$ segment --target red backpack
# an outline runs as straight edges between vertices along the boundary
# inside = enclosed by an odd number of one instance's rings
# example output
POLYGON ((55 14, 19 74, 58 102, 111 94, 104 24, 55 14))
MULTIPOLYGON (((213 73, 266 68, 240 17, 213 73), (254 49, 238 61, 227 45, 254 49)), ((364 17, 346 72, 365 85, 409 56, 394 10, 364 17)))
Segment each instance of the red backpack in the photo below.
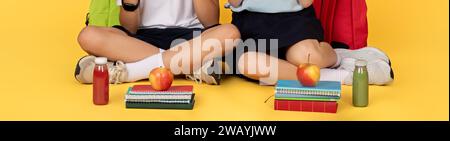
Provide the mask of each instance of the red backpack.
POLYGON ((338 46, 343 47, 341 46, 351 49, 357 49, 362 48, 367 46, 368 31, 367 12, 367 6, 365 0, 315 0, 314 5, 316 12, 317 16, 321 22, 325 32, 324 34, 325 38, 325 41, 331 43, 334 47, 338 46))

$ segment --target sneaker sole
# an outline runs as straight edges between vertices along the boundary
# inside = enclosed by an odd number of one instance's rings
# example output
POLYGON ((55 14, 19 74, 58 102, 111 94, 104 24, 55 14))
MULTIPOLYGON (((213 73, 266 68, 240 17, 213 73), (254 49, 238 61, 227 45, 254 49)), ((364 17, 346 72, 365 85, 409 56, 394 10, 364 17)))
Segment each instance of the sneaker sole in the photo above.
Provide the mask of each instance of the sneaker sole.
POLYGON ((390 67, 390 74, 392 79, 394 80, 395 76, 394 78, 394 73, 391 63, 390 58, 388 64, 390 67))
POLYGON ((81 66, 86 66, 89 61, 85 61, 88 59, 91 59, 88 57, 94 57, 89 55, 83 57, 79 60, 78 60, 75 70, 74 76, 76 80, 77 80, 81 83, 86 84, 90 82, 85 82, 85 80, 82 80, 82 76, 80 76, 80 73, 83 71, 81 66))

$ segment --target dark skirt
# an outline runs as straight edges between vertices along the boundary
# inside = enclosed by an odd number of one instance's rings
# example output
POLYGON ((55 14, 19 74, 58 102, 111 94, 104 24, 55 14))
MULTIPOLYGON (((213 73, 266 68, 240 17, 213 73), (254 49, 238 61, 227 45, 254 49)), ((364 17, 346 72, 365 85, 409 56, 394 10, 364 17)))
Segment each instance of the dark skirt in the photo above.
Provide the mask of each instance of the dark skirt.
POLYGON ((319 42, 324 40, 323 29, 320 22, 316 17, 315 12, 312 6, 298 12, 284 13, 261 13, 245 11, 241 12, 237 12, 233 13, 233 18, 232 23, 241 31, 241 36, 244 41, 248 39, 252 39, 256 40, 261 39, 266 39, 266 45, 267 51, 273 49, 278 49, 278 57, 281 59, 285 59, 285 55, 289 47, 297 43, 306 39, 315 39, 319 41, 319 42), (270 46, 270 39, 278 39, 278 47, 274 47, 270 46))

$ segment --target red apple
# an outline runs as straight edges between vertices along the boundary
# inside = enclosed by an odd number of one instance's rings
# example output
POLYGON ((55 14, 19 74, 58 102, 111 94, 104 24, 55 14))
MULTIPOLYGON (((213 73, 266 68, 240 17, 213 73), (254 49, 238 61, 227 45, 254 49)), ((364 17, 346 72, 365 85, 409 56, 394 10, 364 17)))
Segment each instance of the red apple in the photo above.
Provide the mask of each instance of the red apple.
POLYGON ((151 71, 149 75, 149 80, 153 89, 160 91, 168 90, 171 86, 174 79, 174 77, 172 73, 169 69, 161 67, 160 68, 156 68, 151 71))
POLYGON ((297 77, 300 82, 303 86, 311 87, 315 87, 319 81, 320 79, 320 68, 317 66, 316 65, 307 63, 308 64, 302 64, 298 67, 297 72, 297 77))

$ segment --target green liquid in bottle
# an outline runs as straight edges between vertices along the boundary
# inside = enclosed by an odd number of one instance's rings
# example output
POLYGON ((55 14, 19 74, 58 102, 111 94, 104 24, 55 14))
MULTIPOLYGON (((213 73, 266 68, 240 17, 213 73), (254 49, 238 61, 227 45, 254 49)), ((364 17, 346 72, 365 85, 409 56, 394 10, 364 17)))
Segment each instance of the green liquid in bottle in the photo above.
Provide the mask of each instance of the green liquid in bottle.
POLYGON ((353 74, 353 105, 356 107, 367 107, 369 102, 369 94, 368 90, 369 88, 368 81, 368 77, 367 66, 366 68, 367 62, 364 60, 357 60, 353 74))

